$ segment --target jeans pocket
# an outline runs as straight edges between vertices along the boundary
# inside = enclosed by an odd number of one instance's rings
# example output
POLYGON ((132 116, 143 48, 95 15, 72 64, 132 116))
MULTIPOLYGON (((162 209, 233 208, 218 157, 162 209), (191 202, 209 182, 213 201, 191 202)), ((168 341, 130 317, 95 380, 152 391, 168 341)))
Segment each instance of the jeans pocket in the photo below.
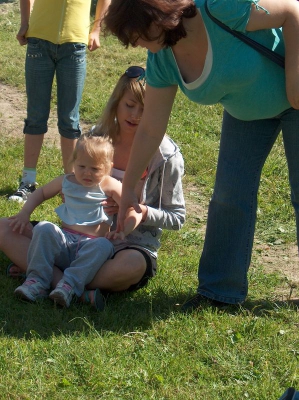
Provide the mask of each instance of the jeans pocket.
POLYGON ((74 44, 73 45, 73 52, 71 58, 71 59, 76 61, 79 62, 85 62, 86 56, 86 45, 82 43, 76 43, 74 44))
POLYGON ((28 38, 27 49, 27 57, 33 58, 42 57, 42 53, 40 47, 40 39, 36 38, 28 38))

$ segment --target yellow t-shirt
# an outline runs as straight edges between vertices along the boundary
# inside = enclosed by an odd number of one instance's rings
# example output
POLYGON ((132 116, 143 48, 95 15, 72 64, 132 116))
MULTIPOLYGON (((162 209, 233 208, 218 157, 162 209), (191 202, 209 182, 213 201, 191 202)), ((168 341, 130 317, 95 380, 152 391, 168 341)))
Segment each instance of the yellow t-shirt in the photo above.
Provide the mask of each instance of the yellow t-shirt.
POLYGON ((83 43, 88 44, 88 40, 90 28, 90 16, 91 0, 35 0, 29 22, 29 28, 26 35, 28 37, 34 37, 46 40, 56 44, 61 44, 69 42, 83 43))

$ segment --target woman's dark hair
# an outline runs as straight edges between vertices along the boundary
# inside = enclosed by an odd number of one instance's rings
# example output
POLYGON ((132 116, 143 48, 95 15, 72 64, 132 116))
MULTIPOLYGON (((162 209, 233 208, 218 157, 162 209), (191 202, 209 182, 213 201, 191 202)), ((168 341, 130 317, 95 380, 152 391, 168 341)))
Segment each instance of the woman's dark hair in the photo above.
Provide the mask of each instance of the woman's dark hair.
POLYGON ((104 31, 105 35, 111 33, 118 38, 121 43, 126 47, 133 45, 139 37, 148 41, 161 40, 161 44, 166 47, 175 45, 180 39, 186 37, 187 33, 183 25, 182 18, 193 18, 197 12, 194 0, 112 0, 103 21, 104 25, 104 31), (162 31, 156 36, 150 35, 149 29, 151 24, 155 24, 162 31))

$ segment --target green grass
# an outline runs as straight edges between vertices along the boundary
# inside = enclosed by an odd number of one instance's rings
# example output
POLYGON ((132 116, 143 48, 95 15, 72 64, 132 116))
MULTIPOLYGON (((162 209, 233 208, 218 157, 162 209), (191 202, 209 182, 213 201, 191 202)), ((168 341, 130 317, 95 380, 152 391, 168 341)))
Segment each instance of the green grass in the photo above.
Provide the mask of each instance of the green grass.
MULTIPOLYGON (((249 273, 249 297, 243 308, 223 312, 209 308, 191 315, 180 314, 178 305, 194 293, 197 283, 197 266, 204 239, 205 213, 199 213, 190 206, 186 224, 180 232, 164 232, 159 257, 159 271, 157 277, 145 288, 135 293, 114 296, 103 313, 96 313, 87 306, 77 304, 66 310, 56 309, 49 300, 34 305, 21 302, 12 295, 18 283, 6 277, 5 272, 8 259, 0 252, 0 399, 129 399, 182 400, 193 399, 214 400, 247 399, 262 400, 277 399, 288 386, 299 387, 299 368, 298 312, 275 302, 279 297, 276 291, 286 280, 281 274, 265 274, 265 266, 255 262, 249 273)), ((185 194, 189 201, 206 211, 213 186, 217 157, 222 110, 221 106, 199 107, 178 94, 171 118, 168 133, 181 147, 186 163, 185 194)), ((281 138, 279 138, 264 168, 259 195, 259 208, 256 239, 260 244, 270 244, 281 238, 286 245, 295 242, 295 227, 293 213, 290 203, 287 171, 281 138)), ((131 64, 145 64, 146 52, 136 49, 124 50, 113 37, 102 41, 101 49, 88 55, 88 72, 81 110, 82 118, 91 124, 96 121, 118 77, 131 64)), ((1 66, 0 81, 24 91, 24 60, 25 48, 19 46, 14 37, 19 23, 18 5, 16 1, 11 4, 1 2, 0 9, 9 11, 0 15, 1 66)), ((6 201, 6 195, 14 189, 22 167, 23 146, 19 138, 10 138, 8 133, 0 139, 1 175, 0 200, 1 217, 16 213, 20 206, 6 201)), ((39 183, 43 184, 61 172, 60 152, 56 148, 44 147, 39 162, 39 183)), ((34 214, 33 218, 57 221, 52 207, 60 200, 55 199, 40 207, 34 214)))

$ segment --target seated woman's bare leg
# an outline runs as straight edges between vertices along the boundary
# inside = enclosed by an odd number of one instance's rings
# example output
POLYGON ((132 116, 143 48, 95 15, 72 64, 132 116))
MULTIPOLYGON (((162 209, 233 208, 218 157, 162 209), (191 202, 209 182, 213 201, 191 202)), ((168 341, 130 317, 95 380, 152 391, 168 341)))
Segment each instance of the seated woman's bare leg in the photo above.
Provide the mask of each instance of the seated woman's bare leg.
POLYGON ((107 290, 117 292, 127 290, 130 286, 139 282, 145 273, 146 269, 146 261, 142 253, 133 249, 125 249, 117 253, 113 259, 107 260, 99 270, 93 280, 87 286, 88 289, 94 289, 98 288, 102 290, 107 290))
MULTIPOLYGON (((10 222, 8 218, 0 218, 0 249, 15 265, 15 271, 11 271, 12 274, 16 273, 26 272, 27 268, 27 256, 28 250, 32 235, 32 227, 26 230, 22 235, 16 232, 13 232, 10 226, 10 222)), ((63 273, 56 267, 54 267, 53 275, 53 282, 52 284, 54 288, 58 282, 61 278, 63 273)))
POLYGON ((25 272, 27 268, 27 255, 28 249, 30 242, 32 233, 32 229, 28 229, 22 234, 12 231, 8 218, 0 218, 0 250, 14 263, 18 266, 21 272, 25 272))

